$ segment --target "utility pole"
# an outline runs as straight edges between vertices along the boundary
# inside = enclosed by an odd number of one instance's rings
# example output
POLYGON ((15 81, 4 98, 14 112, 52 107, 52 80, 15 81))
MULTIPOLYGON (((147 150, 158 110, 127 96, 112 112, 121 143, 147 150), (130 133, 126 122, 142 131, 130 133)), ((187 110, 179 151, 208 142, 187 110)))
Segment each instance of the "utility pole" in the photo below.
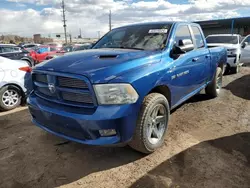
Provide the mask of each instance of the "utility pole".
POLYGON ((111 23, 112 25, 111 21, 112 19, 111 16, 112 18, 111 10, 109 12, 109 30, 111 31, 112 27, 111 23))
POLYGON ((67 31, 66 18, 65 13, 66 9, 65 11, 65 5, 64 0, 62 0, 62 6, 61 4, 62 10, 63 16, 62 14, 63 18, 63 21, 62 19, 63 23, 64 30, 65 36, 65 42, 67 45, 67 31))
POLYGON ((82 31, 80 27, 79 31, 80 33, 79 38, 82 38, 82 31))

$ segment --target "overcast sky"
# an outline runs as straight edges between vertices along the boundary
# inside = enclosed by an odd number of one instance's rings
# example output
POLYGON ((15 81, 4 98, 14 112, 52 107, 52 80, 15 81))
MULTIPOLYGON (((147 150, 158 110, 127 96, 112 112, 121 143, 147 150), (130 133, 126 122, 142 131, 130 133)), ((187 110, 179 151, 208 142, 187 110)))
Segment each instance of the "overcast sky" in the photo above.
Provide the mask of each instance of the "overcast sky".
MULTIPOLYGON (((79 28, 82 28, 83 37, 97 37, 97 31, 101 31, 101 35, 108 31, 108 14, 109 10, 112 10, 112 27, 116 27, 127 24, 152 21, 166 21, 177 20, 194 21, 201 20, 218 19, 236 17, 243 17, 250 16, 250 0, 157 0, 159 1, 146 0, 142 1, 138 0, 134 1, 130 0, 65 0, 68 31, 71 32, 74 37, 79 34, 79 28)), ((31 36, 36 33, 46 34, 53 33, 63 33, 62 20, 62 15, 60 7, 61 0, 0 0, 0 34, 15 34, 23 36, 31 36)))

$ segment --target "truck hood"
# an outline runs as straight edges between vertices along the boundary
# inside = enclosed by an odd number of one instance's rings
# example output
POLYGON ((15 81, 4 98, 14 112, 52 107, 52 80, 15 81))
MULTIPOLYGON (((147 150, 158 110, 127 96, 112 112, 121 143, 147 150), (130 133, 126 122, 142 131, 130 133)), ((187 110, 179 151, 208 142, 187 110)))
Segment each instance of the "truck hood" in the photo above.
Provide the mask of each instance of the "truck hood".
POLYGON ((51 71, 65 73, 69 73, 83 75, 88 77, 92 83, 105 83, 119 75, 132 69, 137 68, 146 64, 155 62, 159 62, 161 59, 161 51, 148 51, 125 49, 113 49, 108 48, 104 49, 94 49, 76 52, 70 53, 65 55, 61 57, 57 57, 53 59, 46 62, 40 64, 36 66, 35 70, 51 71))
POLYGON ((207 44, 208 46, 209 47, 225 47, 227 49, 235 49, 239 48, 239 44, 235 44, 225 43, 211 43, 207 44))

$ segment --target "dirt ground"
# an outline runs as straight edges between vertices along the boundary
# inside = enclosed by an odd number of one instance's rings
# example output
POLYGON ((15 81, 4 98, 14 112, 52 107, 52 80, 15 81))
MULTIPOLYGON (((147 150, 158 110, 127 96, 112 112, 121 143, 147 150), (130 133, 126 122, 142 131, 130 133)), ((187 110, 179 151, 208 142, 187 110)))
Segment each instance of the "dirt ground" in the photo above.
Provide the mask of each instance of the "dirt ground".
POLYGON ((109 187, 113 188, 128 187, 136 188, 167 187, 220 187, 250 187, 250 68, 242 68, 239 74, 225 76, 223 89, 219 98, 209 99, 203 94, 199 94, 172 112, 169 127, 164 146, 153 154, 146 156, 132 150, 128 147, 120 148, 108 148, 92 147, 66 141, 43 131, 31 123, 29 113, 25 107, 6 113, 0 113, 0 187, 6 188, 53 187, 63 187, 67 188, 78 187, 90 187, 94 188, 109 187))

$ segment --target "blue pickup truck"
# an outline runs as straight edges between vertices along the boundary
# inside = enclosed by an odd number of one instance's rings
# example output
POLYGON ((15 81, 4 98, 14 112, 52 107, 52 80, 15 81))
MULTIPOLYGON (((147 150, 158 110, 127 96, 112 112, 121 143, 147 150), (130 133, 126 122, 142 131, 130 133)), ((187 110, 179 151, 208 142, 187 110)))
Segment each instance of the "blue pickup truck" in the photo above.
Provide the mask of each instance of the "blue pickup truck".
POLYGON ((227 54, 226 49, 219 47, 208 49, 203 33, 199 25, 193 23, 171 22, 159 22, 132 25, 114 29, 101 38, 90 50, 75 52, 51 60, 35 67, 32 72, 33 88, 28 100, 28 104, 33 123, 45 130, 58 136, 80 143, 92 145, 119 145, 127 144, 136 150, 145 153, 153 152, 162 145, 170 117, 170 111, 205 88, 206 93, 212 97, 217 97, 221 90, 223 65, 227 62, 227 54))

